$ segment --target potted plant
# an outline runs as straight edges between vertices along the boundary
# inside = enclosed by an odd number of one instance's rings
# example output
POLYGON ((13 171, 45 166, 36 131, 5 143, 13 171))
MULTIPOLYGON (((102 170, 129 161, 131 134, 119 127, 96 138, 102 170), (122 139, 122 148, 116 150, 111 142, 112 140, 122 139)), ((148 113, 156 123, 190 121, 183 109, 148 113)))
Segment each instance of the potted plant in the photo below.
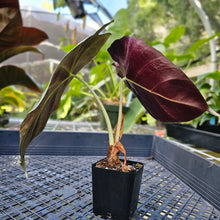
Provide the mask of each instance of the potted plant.
MULTIPOLYGON (((220 77, 220 72, 216 71, 215 72, 209 73, 206 74, 199 78, 196 84, 198 88, 203 95, 205 98, 206 96, 206 101, 215 111, 216 112, 220 113, 220 83, 219 85, 220 77), (212 84, 210 82, 211 80, 212 84)), ((220 122, 219 118, 209 113, 205 113, 196 119, 193 120, 193 123, 198 129, 212 132, 220 134, 220 122)))
MULTIPOLYGON (((183 142, 189 144, 208 149, 220 153, 220 134, 219 115, 214 116, 210 112, 206 112, 200 116, 192 121, 188 124, 166 124, 167 131, 167 135, 183 142)), ((220 72, 212 72, 214 73, 209 73, 200 78, 197 82, 197 86, 206 99, 207 103, 217 112, 220 113, 220 89, 218 81, 220 78, 220 72), (216 80, 215 86, 213 89, 208 81, 209 79, 216 80)))
POLYGON ((109 38, 110 33, 100 34, 109 24, 109 23, 101 28, 94 34, 79 44, 65 56, 58 66, 53 75, 46 91, 30 113, 25 118, 20 128, 20 148, 21 164, 27 176, 25 165, 25 152, 30 142, 42 132, 51 113, 57 109, 62 94, 69 83, 74 78, 84 83, 93 95, 98 103, 103 112, 108 129, 109 141, 109 148, 106 158, 92 165, 93 175, 93 204, 94 212, 103 216, 121 219, 127 219, 131 218, 137 206, 138 195, 140 187, 143 164, 137 162, 127 161, 126 151, 120 141, 123 131, 122 96, 122 92, 123 82, 132 91, 151 115, 158 120, 165 122, 178 122, 191 120, 206 111, 211 111, 204 99, 198 90, 182 71, 178 68, 158 51, 141 40, 127 36, 113 42, 108 49, 108 51, 115 62, 114 65, 120 78, 120 98, 118 119, 118 123, 113 132, 111 124, 107 113, 100 99, 95 92, 82 77, 76 75, 82 67, 86 64, 94 57, 109 38), (119 152, 124 153, 124 160, 120 160, 119 152), (115 190, 115 192, 108 193, 108 190, 115 190), (123 197, 127 200, 122 202, 123 197), (101 198, 101 202, 96 200, 101 198), (119 175, 122 179, 118 180, 119 175), (100 189, 101 191, 96 194, 100 189))
MULTIPOLYGON (((168 137, 169 136, 188 144, 195 145, 198 147, 203 147, 215 151, 220 152, 220 137, 219 124, 220 102, 219 104, 220 96, 220 91, 219 87, 220 73, 217 71, 211 73, 207 73, 199 76, 195 83, 195 84, 205 99, 209 106, 217 112, 216 116, 213 116, 210 112, 206 112, 200 116, 186 123, 165 123, 168 137), (210 80, 211 80, 213 85, 211 85, 210 80)), ((177 41, 184 34, 185 30, 185 26, 178 26, 171 30, 171 31, 164 40, 159 45, 157 41, 155 47, 158 48, 162 47, 163 53, 173 62, 177 65, 187 69, 194 64, 204 60, 204 59, 211 54, 208 54, 198 57, 198 50, 208 42, 213 39, 217 36, 219 36, 219 33, 216 33, 210 37, 198 40, 191 45, 183 54, 177 54, 176 52, 169 49, 169 45, 177 41)), ((192 74, 188 74, 189 78, 195 76, 191 73, 192 74)))
MULTIPOLYGON (((21 53, 28 52, 33 52, 37 53, 42 54, 38 49, 32 46, 38 44, 44 40, 46 40, 48 37, 46 33, 38 29, 31 27, 24 27, 22 23, 22 19, 20 11, 18 1, 14 0, 12 1, 1 1, 0 6, 1 10, 0 33, 0 62, 3 62, 8 59, 12 57, 21 53)), ((1 124, 1 120, 3 125, 9 121, 9 117, 5 106, 11 105, 21 107, 25 106, 25 97, 22 92, 11 85, 19 85, 24 86, 36 92, 41 92, 41 89, 35 80, 27 73, 21 68, 14 65, 1 65, 0 68, 0 126, 1 124)))

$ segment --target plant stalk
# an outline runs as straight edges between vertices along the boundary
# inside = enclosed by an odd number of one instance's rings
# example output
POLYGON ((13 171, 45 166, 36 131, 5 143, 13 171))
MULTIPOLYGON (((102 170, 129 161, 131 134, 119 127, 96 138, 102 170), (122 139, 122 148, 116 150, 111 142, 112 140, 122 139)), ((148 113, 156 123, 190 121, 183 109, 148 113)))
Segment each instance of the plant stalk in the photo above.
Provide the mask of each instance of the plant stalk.
POLYGON ((105 108, 103 104, 100 99, 91 87, 81 78, 76 75, 74 77, 83 83, 91 92, 99 105, 105 119, 107 127, 109 138, 109 145, 112 145, 113 146, 115 142, 114 141, 113 132, 110 120, 105 108))
POLYGON ((115 139, 115 143, 117 143, 119 140, 120 136, 121 124, 122 116, 123 98, 123 83, 125 79, 126 78, 121 78, 120 81, 120 95, 119 106, 118 121, 116 129, 115 139))
POLYGON ((208 112, 215 116, 220 118, 220 114, 216 112, 212 109, 209 107, 208 111, 210 111, 208 112))

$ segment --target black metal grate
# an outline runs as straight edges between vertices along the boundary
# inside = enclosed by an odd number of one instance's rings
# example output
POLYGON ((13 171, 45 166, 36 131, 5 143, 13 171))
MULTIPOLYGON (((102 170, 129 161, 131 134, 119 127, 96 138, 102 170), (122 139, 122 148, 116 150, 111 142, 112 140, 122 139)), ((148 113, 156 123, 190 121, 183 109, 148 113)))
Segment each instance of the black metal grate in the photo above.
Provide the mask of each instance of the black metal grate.
MULTIPOLYGON (((19 164, 19 156, 0 156, 0 219, 4 220, 19 219, 101 219, 92 213, 92 201, 91 164, 100 159, 100 157, 58 156, 26 156, 29 177, 27 180, 19 164), (30 157, 32 161, 29 163, 30 157)), ((145 169, 143 175, 139 202, 137 212, 133 219, 194 219, 215 220, 220 218, 220 213, 180 180, 161 165, 154 160, 148 160, 144 158, 132 158, 138 160, 145 164, 145 169)))

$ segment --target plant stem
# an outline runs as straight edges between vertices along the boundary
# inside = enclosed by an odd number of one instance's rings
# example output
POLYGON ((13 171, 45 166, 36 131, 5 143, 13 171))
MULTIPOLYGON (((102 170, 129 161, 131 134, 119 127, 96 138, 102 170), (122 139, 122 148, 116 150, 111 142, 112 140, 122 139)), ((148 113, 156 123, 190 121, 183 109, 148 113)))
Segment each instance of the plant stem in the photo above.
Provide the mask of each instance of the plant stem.
POLYGON ((119 140, 120 136, 121 125, 122 115, 122 114, 123 94, 123 85, 124 79, 123 77, 120 81, 120 99, 119 106, 118 121, 116 130, 115 139, 116 144, 119 140))
POLYGON ((105 108, 103 104, 100 99, 91 87, 81 78, 76 75, 74 77, 83 83, 91 92, 99 105, 105 119, 108 131, 109 139, 109 145, 114 145, 114 141, 113 132, 110 120, 105 108))
POLYGON ((214 111, 214 110, 209 107, 208 112, 209 110, 209 114, 210 113, 213 115, 217 117, 220 117, 220 114, 214 111))

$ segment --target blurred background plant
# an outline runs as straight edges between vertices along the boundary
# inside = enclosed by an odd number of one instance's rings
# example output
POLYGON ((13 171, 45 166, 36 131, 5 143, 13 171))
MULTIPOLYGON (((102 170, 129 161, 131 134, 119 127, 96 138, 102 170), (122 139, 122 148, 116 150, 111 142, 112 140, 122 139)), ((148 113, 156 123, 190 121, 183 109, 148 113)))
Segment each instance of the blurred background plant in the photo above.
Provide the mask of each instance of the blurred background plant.
MULTIPOLYGON (((218 83, 220 80, 220 72, 216 71, 217 72, 207 73, 207 74, 200 77, 196 82, 196 84, 200 91, 206 99, 207 102, 210 107, 214 110, 220 114, 220 84, 218 83), (216 82, 214 89, 210 83, 210 79, 214 80, 216 82)), ((214 117, 214 116, 207 112, 205 113, 199 117, 193 120, 192 125, 194 125, 196 127, 201 127, 204 125, 218 125, 220 124, 220 120, 218 117, 214 117)))
MULTIPOLYGON (((46 34, 38 29, 28 27, 24 27, 22 23, 22 19, 19 7, 19 4, 17 0, 7 1, 2 0, 0 4, 0 11, 1 15, 0 26, 0 61, 1 63, 7 59, 12 57, 18 54, 30 51, 33 52, 43 54, 37 49, 31 45, 36 45, 48 38, 46 34)), ((0 118, 2 122, 2 126, 8 122, 8 113, 19 111, 23 111, 25 107, 31 104, 27 100, 36 96, 35 92, 41 93, 41 89, 37 82, 28 74, 21 68, 13 65, 1 65, 0 68, 0 118), (11 85, 19 85, 24 86, 33 91, 33 93, 23 91, 16 87, 11 85)))
MULTIPOLYGON (((134 36, 151 42, 157 39, 164 39, 165 36, 167 36, 171 29, 177 26, 185 26, 185 33, 182 39, 175 45, 177 52, 181 52, 187 50, 191 45, 191 44, 199 39, 206 38, 207 34, 204 29, 204 26, 201 20, 196 11, 191 4, 189 0, 185 1, 173 0, 129 0, 128 3, 127 13, 129 25, 130 30, 134 30, 132 32, 134 36)), ((220 24, 219 20, 220 12, 219 10, 220 6, 220 2, 217 0, 210 1, 208 0, 200 0, 201 6, 205 11, 209 19, 214 33, 219 32, 220 28, 220 24)), ((197 51, 198 57, 209 52, 208 44, 204 46, 204 47, 197 51)), ((217 44, 220 45, 220 39, 217 39, 217 44)))
MULTIPOLYGON (((108 30, 112 34, 107 42, 99 52, 97 56, 93 60, 87 67, 83 69, 83 73, 79 74, 85 78, 88 83, 98 94, 104 102, 113 104, 118 102, 119 92, 119 80, 116 74, 115 68, 113 67, 111 59, 107 49, 114 40, 123 36, 130 33, 128 30, 127 16, 125 15, 125 11, 121 10, 116 14, 115 19, 119 22, 115 22, 108 30)), ((97 106, 93 96, 89 93, 87 89, 83 84, 79 83, 74 83, 74 78, 66 92, 62 97, 61 104, 58 109, 53 118, 60 119, 69 119, 77 121, 86 120, 98 120, 97 115, 97 106)), ((123 92, 123 101, 126 106, 128 100, 129 92, 128 88, 124 87, 123 92)), ((76 45, 69 43, 65 45, 62 44, 62 49, 68 52, 76 45)))

